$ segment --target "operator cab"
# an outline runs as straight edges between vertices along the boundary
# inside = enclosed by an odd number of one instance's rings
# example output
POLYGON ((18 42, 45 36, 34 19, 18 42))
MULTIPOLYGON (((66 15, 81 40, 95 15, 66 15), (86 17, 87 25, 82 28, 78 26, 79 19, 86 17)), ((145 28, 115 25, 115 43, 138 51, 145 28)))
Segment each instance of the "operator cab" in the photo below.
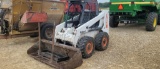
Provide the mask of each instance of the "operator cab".
POLYGON ((87 0, 83 1, 79 0, 70 0, 69 2, 69 6, 67 11, 67 15, 65 19, 65 23, 66 21, 65 26, 67 28, 73 27, 76 28, 82 25, 87 22, 93 18, 97 15, 98 15, 98 12, 96 11, 97 7, 96 9, 97 5, 96 7, 96 2, 95 2, 91 0, 87 0))
POLYGON ((66 22, 67 26, 65 27, 74 27, 72 26, 77 27, 80 21, 80 18, 82 14, 81 13, 82 6, 79 4, 78 4, 72 3, 74 4, 70 4, 70 5, 67 12, 66 22))

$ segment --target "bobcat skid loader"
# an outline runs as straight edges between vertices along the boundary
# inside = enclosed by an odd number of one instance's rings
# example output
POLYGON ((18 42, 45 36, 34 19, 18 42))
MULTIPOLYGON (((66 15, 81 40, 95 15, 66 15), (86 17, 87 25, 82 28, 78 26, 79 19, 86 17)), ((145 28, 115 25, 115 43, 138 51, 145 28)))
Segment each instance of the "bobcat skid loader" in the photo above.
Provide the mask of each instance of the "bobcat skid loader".
POLYGON ((53 28, 53 33, 54 33, 52 37, 53 38, 52 41, 47 40, 39 38, 39 42, 32 46, 27 52, 30 56, 40 61, 58 69, 73 69, 81 65, 83 61, 82 60, 82 56, 83 58, 87 58, 91 57, 95 49, 102 51, 106 49, 107 49, 109 41, 109 15, 108 11, 103 11, 99 13, 98 6, 98 4, 96 0, 69 0, 69 7, 67 13, 66 12, 67 16, 65 22, 62 23, 56 26, 54 30, 53 28))

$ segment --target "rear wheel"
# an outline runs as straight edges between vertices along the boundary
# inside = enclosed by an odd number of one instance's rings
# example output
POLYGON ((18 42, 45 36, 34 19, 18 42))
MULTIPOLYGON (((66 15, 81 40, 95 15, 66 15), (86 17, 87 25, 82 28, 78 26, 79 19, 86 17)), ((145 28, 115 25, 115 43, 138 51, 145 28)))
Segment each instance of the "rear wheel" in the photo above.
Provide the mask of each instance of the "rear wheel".
MULTIPOLYGON (((34 33, 30 35, 31 38, 38 37, 38 33, 34 33)), ((46 24, 51 24, 49 23, 42 23, 40 27, 41 31, 42 29, 46 24)), ((37 28, 37 30, 38 30, 38 29, 37 28)), ((42 35, 41 36, 42 38, 42 35)), ((44 37, 43 36, 43 38, 44 38, 44 37)))
POLYGON ((48 23, 44 25, 43 26, 41 29, 41 38, 49 40, 52 40, 53 30, 53 24, 49 23, 48 23))
POLYGON ((95 49, 101 51, 106 50, 108 46, 109 42, 109 35, 105 32, 101 32, 97 34, 95 38, 95 49))
POLYGON ((160 25, 160 14, 158 14, 158 20, 157 25, 160 25))
POLYGON ((156 27, 158 20, 158 14, 154 12, 150 12, 152 13, 149 13, 146 21, 146 30, 149 31, 153 31, 157 28, 156 27))
POLYGON ((85 36, 83 37, 78 41, 77 46, 81 51, 82 52, 82 56, 83 58, 87 58, 91 57, 95 49, 94 41, 92 37, 85 36))
POLYGON ((110 16, 110 27, 114 28, 117 27, 118 27, 119 22, 117 20, 115 16, 110 16))

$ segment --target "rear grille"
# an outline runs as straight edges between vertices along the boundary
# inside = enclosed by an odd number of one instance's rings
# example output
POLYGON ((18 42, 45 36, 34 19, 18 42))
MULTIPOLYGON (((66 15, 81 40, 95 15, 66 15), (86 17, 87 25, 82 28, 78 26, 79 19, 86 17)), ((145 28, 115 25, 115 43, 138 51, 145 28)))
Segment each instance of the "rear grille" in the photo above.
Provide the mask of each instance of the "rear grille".
POLYGON ((131 15, 131 12, 112 12, 109 14, 114 15, 131 15))

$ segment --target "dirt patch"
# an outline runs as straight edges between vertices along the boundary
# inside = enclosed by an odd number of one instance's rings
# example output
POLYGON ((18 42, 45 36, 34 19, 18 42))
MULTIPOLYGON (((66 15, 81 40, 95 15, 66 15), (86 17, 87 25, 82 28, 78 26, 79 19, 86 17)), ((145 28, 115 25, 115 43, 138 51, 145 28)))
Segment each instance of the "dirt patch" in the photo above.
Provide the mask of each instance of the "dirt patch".
MULTIPOLYGON (((145 31, 145 27, 140 25, 126 25, 128 26, 121 25, 120 27, 116 28, 110 28, 110 43, 108 49, 104 51, 95 51, 94 55, 90 58, 88 59, 84 59, 83 65, 77 68, 78 69, 160 69, 160 31, 160 26, 157 26, 157 27, 156 31, 152 32, 149 32, 145 31)), ((25 37, 20 37, 22 38, 5 39, 1 39, 0 42, 0 69, 54 69, 49 66, 35 60, 27 55, 27 49, 28 49, 39 39, 35 38, 25 37)))

